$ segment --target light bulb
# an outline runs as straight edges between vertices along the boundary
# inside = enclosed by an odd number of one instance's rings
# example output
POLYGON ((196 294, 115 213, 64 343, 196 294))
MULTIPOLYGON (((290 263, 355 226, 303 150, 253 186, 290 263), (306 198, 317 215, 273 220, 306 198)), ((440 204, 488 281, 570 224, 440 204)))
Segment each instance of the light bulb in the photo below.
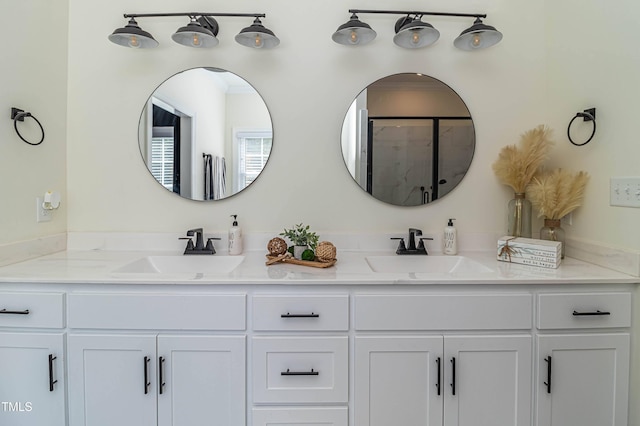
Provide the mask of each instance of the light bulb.
POLYGON ((479 48, 482 42, 482 38, 480 33, 475 33, 472 38, 471 44, 473 48, 479 48))
POLYGON ((416 45, 419 44, 420 40, 420 35, 418 31, 414 31, 413 33, 412 31, 412 36, 411 40, 412 44, 416 45))
POLYGON ((128 46, 134 48, 139 48, 140 46, 140 45, 139 41, 135 35, 131 35, 129 39, 128 46))
POLYGON ((354 30, 351 30, 350 35, 349 42, 352 44, 357 44, 359 41, 357 32, 354 28, 354 30))
POLYGON ((254 45, 255 48, 262 48, 263 46, 263 41, 260 35, 261 34, 255 34, 254 45))
POLYGON ((193 33, 192 44, 195 47, 200 47, 201 45, 201 40, 198 34, 197 33, 193 33))

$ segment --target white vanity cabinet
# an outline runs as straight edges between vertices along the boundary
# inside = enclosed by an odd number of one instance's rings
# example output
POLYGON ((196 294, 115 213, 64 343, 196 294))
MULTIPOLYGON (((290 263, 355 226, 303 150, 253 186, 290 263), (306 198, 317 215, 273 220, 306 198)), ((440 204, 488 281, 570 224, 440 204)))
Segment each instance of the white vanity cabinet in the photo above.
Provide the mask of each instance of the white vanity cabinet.
POLYGON ((69 299, 69 321, 73 329, 69 336, 69 402, 70 426, 145 425, 151 426, 210 425, 232 426, 246 424, 246 311, 244 294, 70 294, 69 299), (131 325, 131 329, 122 329, 123 318, 131 325), (167 312, 172 312, 173 320, 166 320, 167 312), (111 304, 116 299, 120 305, 111 304))
POLYGON ((0 293, 0 424, 16 426, 39 426, 44 424, 54 426, 66 426, 65 369, 64 334, 60 331, 49 331, 49 329, 60 329, 64 328, 63 305, 64 295, 60 293, 0 293))
POLYGON ((604 293, 549 293, 539 295, 538 308, 537 364, 538 374, 536 383, 537 391, 537 426, 626 426, 628 414, 630 336, 627 329, 631 326, 631 294, 627 292, 604 293))
POLYGON ((385 426, 390 424, 423 425, 458 425, 527 426, 531 424, 532 355, 532 337, 530 333, 532 322, 532 295, 524 294, 452 294, 440 295, 418 294, 364 294, 355 296, 355 321, 356 325, 355 352, 354 414, 356 426, 385 426), (455 330, 465 330, 459 335, 455 330))
POLYGON ((296 294, 257 294, 252 297, 252 327, 254 331, 251 344, 252 384, 253 407, 252 414, 252 426, 265 426, 279 424, 348 426, 349 378, 349 294, 314 294, 303 292, 296 294))

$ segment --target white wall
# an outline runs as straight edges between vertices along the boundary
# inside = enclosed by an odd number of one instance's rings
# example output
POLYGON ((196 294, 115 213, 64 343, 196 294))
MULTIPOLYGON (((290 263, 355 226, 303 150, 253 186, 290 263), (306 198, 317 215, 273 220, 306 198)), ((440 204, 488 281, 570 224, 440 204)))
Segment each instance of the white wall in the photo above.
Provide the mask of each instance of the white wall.
MULTIPOLYGON (((0 48, 1 65, 0 69, 0 179, 0 245, 65 232, 67 223, 66 170, 67 41, 68 11, 67 0, 0 1, 0 27, 5 40, 0 48), (11 107, 16 107, 32 113, 41 123, 45 132, 45 139, 41 145, 31 146, 23 142, 15 132, 10 115, 11 107), (53 221, 45 223, 36 223, 35 198, 43 195, 48 189, 60 192, 62 196, 62 205, 53 215, 53 221)), ((28 140, 38 143, 41 133, 35 122, 28 118, 18 126, 28 140)))
MULTIPOLYGON (((546 6, 547 86, 547 122, 557 130, 564 142, 555 149, 557 166, 575 170, 587 170, 591 176, 585 197, 585 205, 574 214, 574 225, 567 227, 567 234, 611 246, 640 250, 640 209, 609 206, 609 179, 613 176, 640 176, 640 144, 638 140, 638 100, 640 96, 640 55, 636 39, 632 34, 638 27, 637 20, 640 13, 640 3, 633 0, 620 0, 612 8, 595 1, 587 2, 576 0, 548 0, 546 6), (570 144, 564 135, 569 121, 576 113, 590 107, 597 107, 597 134, 589 144, 578 148, 570 144)), ((630 425, 640 424, 640 407, 637 403, 640 390, 640 314, 634 314, 635 333, 633 337, 630 411, 630 425)), ((590 133, 591 127, 579 122, 574 128, 590 133)), ((636 293, 635 307, 640 306, 640 293, 636 293)))
MULTIPOLYGON (((158 12, 182 9, 169 1, 117 0, 97 3, 70 0, 70 64, 69 111, 79 115, 69 122, 69 231, 180 231, 203 225, 209 232, 224 231, 229 225, 229 214, 238 213, 246 232, 276 231, 302 221, 319 231, 382 231, 403 232, 411 225, 429 232, 440 232, 451 215, 457 217, 459 231, 503 232, 509 191, 495 180, 490 165, 503 145, 516 142, 521 132, 544 122, 545 50, 544 41, 531 36, 527 28, 543 19, 543 5, 536 2, 489 0, 473 2, 439 0, 429 5, 432 10, 488 12, 490 19, 506 35, 503 44, 480 53, 455 50, 451 42, 473 20, 433 18, 442 35, 440 42, 428 49, 412 51, 399 48, 392 43, 394 16, 362 15, 378 32, 378 37, 372 44, 355 49, 333 43, 330 35, 349 18, 347 3, 313 2, 304 6, 311 21, 300 19, 288 0, 254 1, 216 7, 205 1, 191 1, 186 9, 268 13, 263 22, 281 38, 281 45, 275 50, 252 50, 236 44, 232 37, 251 21, 237 18, 220 18, 220 45, 210 50, 189 49, 171 42, 170 35, 187 20, 182 18, 138 19, 141 26, 157 38, 161 46, 152 50, 129 50, 108 42, 107 35, 124 24, 123 12, 158 12), (207 203, 183 200, 160 187, 143 167, 136 140, 138 119, 146 98, 161 81, 180 70, 198 66, 210 66, 228 69, 248 80, 264 98, 274 121, 274 145, 270 162, 258 181, 241 194, 224 201, 207 203), (446 82, 463 97, 476 123, 477 151, 467 179, 445 199, 427 207, 400 208, 380 203, 361 190, 352 180, 343 162, 340 146, 341 123, 352 100, 364 87, 381 77, 401 72, 422 72, 446 82), (103 117, 108 116, 112 124, 109 133, 100 132, 103 117), (482 207, 474 210, 467 207, 482 192, 482 207), (84 205, 92 206, 91 215, 80 207, 84 205), (93 59, 84 61, 89 51, 93 59), (111 173, 116 163, 119 173, 111 173)), ((422 5, 413 1, 394 2, 394 7, 412 9, 422 5)), ((388 1, 369 1, 368 8, 388 8, 388 1)))

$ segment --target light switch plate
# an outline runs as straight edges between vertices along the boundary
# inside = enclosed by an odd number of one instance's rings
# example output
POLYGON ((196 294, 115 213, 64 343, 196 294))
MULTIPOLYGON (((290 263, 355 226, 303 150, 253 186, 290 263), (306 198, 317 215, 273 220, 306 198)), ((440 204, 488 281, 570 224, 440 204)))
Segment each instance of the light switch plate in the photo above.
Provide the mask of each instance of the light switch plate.
POLYGON ((614 206, 633 207, 640 208, 640 177, 612 177, 610 181, 610 205, 614 206))

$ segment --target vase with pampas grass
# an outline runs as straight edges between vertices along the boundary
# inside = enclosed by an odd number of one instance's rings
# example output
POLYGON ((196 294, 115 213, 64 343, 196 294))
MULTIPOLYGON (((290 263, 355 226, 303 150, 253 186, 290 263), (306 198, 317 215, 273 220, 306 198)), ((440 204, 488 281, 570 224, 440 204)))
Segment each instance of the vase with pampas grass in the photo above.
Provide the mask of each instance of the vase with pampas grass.
POLYGON ((535 177, 528 189, 529 196, 540 217, 544 217, 544 225, 540 232, 540 239, 562 242, 561 257, 564 258, 565 252, 565 234, 560 225, 561 218, 572 212, 581 205, 584 197, 584 191, 589 178, 588 173, 581 171, 575 174, 561 168, 550 173, 535 177))
POLYGON ((551 131, 543 124, 522 134, 519 146, 513 145, 506 146, 500 151, 499 156, 493 166, 494 173, 502 183, 511 187, 515 193, 514 198, 508 204, 508 227, 507 232, 509 236, 531 238, 532 234, 531 224, 532 214, 532 207, 531 202, 525 198, 525 190, 547 156, 553 144, 551 137, 551 131))

